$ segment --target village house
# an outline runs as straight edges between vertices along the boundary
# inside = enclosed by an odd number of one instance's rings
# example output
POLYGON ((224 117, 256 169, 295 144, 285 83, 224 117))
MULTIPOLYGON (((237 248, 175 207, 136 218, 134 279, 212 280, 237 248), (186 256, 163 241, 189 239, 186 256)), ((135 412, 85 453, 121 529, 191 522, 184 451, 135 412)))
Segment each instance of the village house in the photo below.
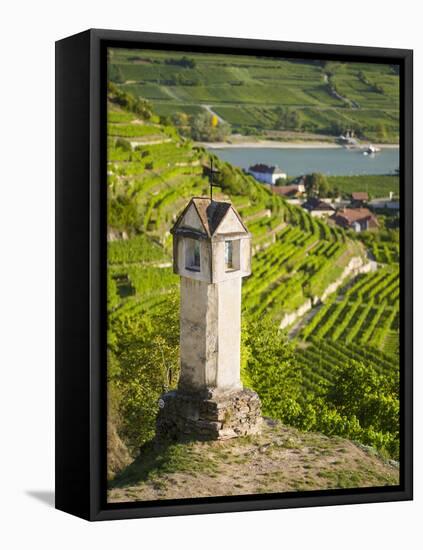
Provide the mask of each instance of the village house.
POLYGON ((335 209, 330 203, 316 197, 307 199, 309 200, 302 204, 303 208, 307 210, 311 216, 316 217, 325 217, 333 215, 335 213, 335 209))
POLYGON ((269 184, 275 185, 276 181, 280 179, 287 179, 287 174, 281 171, 281 169, 277 166, 268 166, 264 164, 256 164, 248 167, 248 172, 258 181, 269 184))
POLYGON ((291 183, 291 184, 283 186, 275 186, 277 185, 271 187, 273 193, 280 196, 287 198, 295 198, 300 196, 304 194, 305 190, 304 186, 300 184, 291 183))
POLYGON ((369 198, 368 193, 366 192, 352 192, 351 197, 351 206, 355 208, 361 207, 365 205, 364 204, 368 202, 369 198))
POLYGON ((369 230, 375 230, 379 228, 379 224, 375 215, 367 208, 343 208, 331 217, 330 221, 346 229, 351 229, 356 232, 359 232, 369 230))

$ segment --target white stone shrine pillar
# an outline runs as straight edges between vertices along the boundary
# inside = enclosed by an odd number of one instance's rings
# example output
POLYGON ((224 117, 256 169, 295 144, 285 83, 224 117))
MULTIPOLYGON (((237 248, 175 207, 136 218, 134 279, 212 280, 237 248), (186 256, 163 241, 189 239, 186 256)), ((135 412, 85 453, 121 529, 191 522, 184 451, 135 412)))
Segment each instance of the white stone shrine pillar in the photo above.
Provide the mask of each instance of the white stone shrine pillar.
POLYGON ((236 211, 230 203, 216 201, 206 198, 193 198, 179 217, 172 230, 173 238, 174 272, 181 276, 180 323, 180 349, 181 371, 178 390, 163 395, 157 425, 159 435, 175 438, 181 434, 208 439, 216 439, 243 435, 257 431, 261 421, 259 398, 253 391, 243 389, 240 378, 241 304, 241 280, 251 272, 251 236, 236 211))

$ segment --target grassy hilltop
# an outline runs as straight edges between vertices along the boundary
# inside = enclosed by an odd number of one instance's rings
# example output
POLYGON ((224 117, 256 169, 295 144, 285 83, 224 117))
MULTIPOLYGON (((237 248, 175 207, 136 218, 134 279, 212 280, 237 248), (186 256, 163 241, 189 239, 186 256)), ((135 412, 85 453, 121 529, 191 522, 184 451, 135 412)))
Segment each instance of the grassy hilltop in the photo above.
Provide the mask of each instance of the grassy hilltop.
MULTIPOLYGON (((215 158, 221 187, 215 198, 233 202, 253 236, 252 274, 243 284, 242 378, 244 385, 259 392, 265 415, 306 432, 321 432, 331 437, 340 436, 376 447, 385 457, 398 458, 398 291, 398 230, 386 224, 377 235, 356 235, 309 216, 303 209, 290 205, 240 170, 215 158), (342 279, 351 260, 366 262, 370 253, 381 265, 377 272, 342 279), (278 330, 282 319, 311 299, 316 306, 286 331, 278 330), (328 287, 338 282, 336 291, 319 303, 328 287)), ((163 125, 146 102, 135 99, 112 86, 109 95, 108 185, 109 226, 108 265, 109 353, 108 369, 109 389, 109 419, 117 436, 110 446, 120 448, 122 441, 133 457, 153 436, 158 397, 165 391, 176 386, 179 374, 179 280, 171 269, 171 238, 169 230, 182 208, 193 195, 208 195, 208 181, 204 166, 209 164, 209 153, 181 137, 173 125, 163 125)), ((111 467, 110 477, 117 472, 111 467)))
POLYGON ((174 122, 182 126, 190 123, 203 114, 213 112, 232 127, 232 131, 247 135, 263 135, 277 139, 286 138, 293 139, 299 132, 335 136, 347 130, 354 130, 359 137, 376 142, 397 143, 399 138, 399 82, 398 67, 386 65, 314 61, 207 54, 138 50, 110 49, 109 54, 109 78, 123 90, 150 101, 159 115, 172 117, 174 122))
POLYGON ((305 433, 267 419, 259 436, 249 436, 227 441, 197 442, 184 442, 162 447, 146 446, 136 460, 110 483, 109 502, 122 502, 218 496, 273 493, 395 485, 399 484, 399 472, 397 466, 390 461, 382 460, 372 448, 367 448, 338 437, 329 437, 316 433, 305 433))

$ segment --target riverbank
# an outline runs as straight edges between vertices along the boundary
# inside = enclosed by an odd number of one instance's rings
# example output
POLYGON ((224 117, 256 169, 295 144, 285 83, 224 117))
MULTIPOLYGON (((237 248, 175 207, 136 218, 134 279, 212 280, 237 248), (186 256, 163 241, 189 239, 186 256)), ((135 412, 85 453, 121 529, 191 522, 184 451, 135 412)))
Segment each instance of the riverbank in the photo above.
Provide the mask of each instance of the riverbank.
MULTIPOLYGON (((259 140, 257 141, 215 142, 195 142, 195 146, 212 150, 215 149, 255 149, 259 148, 268 149, 344 149, 345 147, 334 142, 312 141, 296 142, 269 140, 259 140)), ((372 144, 376 147, 382 149, 398 149, 400 144, 372 144)), ((361 144, 355 148, 357 150, 366 148, 369 144, 361 144)))

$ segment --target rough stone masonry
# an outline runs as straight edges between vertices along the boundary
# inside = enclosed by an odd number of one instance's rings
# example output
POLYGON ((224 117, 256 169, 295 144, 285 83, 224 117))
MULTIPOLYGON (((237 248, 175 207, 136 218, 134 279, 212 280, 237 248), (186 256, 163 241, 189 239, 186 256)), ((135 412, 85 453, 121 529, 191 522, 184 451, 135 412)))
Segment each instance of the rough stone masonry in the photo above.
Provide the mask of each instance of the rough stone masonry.
POLYGON ((206 198, 192 198, 172 228, 174 271, 181 276, 180 337, 180 350, 181 372, 178 389, 164 394, 159 401, 160 408, 157 420, 157 438, 177 439, 183 437, 191 437, 201 439, 224 439, 258 432, 261 422, 261 407, 259 398, 254 391, 243 389, 240 378, 241 305, 241 279, 251 273, 251 236, 233 206, 227 202, 219 202, 206 198))

